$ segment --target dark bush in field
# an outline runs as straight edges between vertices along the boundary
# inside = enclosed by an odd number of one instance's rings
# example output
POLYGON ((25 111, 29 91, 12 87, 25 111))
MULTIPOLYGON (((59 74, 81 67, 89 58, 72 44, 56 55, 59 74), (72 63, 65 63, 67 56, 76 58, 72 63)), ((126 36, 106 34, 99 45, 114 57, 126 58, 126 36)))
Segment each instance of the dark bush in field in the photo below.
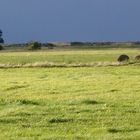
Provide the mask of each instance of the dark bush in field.
POLYGON ((77 46, 85 45, 85 43, 83 42, 71 42, 71 46, 76 46, 79 45, 77 46))
POLYGON ((140 55, 137 55, 135 58, 135 60, 140 60, 140 55))
POLYGON ((0 46, 0 50, 3 50, 4 48, 1 44, 0 46))
POLYGON ((40 43, 36 41, 29 43, 27 47, 28 47, 28 50, 37 50, 41 49, 41 43, 40 43))
POLYGON ((120 55, 118 59, 119 62, 128 61, 129 60, 129 56, 125 55, 125 54, 121 55, 120 55))
POLYGON ((4 44, 2 43, 4 43, 4 39, 0 37, 0 43, 4 44))
POLYGON ((47 43, 48 50, 49 49, 54 49, 52 48, 56 47, 56 45, 52 43, 47 43))
POLYGON ((0 31, 0 43, 4 44, 2 43, 4 43, 4 38, 3 40, 2 35, 3 33, 1 29, 0 31))

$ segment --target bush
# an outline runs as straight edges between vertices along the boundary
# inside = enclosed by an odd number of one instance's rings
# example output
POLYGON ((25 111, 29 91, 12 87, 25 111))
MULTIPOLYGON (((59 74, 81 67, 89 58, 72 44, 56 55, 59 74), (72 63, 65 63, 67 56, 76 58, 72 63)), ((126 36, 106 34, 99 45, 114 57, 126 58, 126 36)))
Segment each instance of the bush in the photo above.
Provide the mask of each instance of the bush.
POLYGON ((71 42, 71 46, 81 46, 85 45, 85 42, 71 42))
POLYGON ((37 50, 41 49, 41 43, 40 43, 36 41, 29 43, 28 48, 28 50, 37 50))
POLYGON ((54 49, 52 48, 56 47, 56 45, 52 43, 47 43, 48 50, 49 49, 54 49))
POLYGON ((0 50, 3 50, 4 48, 1 44, 0 46, 0 50))
POLYGON ((4 44, 2 43, 4 43, 4 39, 0 37, 0 43, 4 44))

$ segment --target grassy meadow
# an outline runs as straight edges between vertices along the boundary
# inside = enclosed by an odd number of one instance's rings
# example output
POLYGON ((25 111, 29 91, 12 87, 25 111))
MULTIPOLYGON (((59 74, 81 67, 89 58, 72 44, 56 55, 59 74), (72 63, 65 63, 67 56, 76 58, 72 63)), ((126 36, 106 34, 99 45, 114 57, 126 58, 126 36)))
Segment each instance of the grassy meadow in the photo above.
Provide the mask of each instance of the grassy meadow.
POLYGON ((0 54, 0 64, 25 64, 39 62, 46 62, 61 63, 71 64, 73 63, 77 64, 80 63, 84 63, 103 62, 115 62, 121 53, 122 54, 126 54, 130 56, 131 60, 134 60, 134 57, 140 53, 140 49, 136 48, 134 49, 130 48, 126 48, 124 49, 120 48, 118 49, 89 49, 83 50, 79 49, 64 49, 66 50, 61 49, 57 49, 45 51, 41 50, 42 51, 30 51, 12 52, 2 51, 0 54))
MULTIPOLYGON (((79 67, 75 68, 71 67, 58 67, 46 68, 42 67, 26 68, 0 68, 0 77, 1 81, 0 94, 0 139, 10 140, 21 139, 33 140, 38 139, 44 140, 48 139, 53 140, 61 140, 65 139, 72 140, 109 140, 140 140, 140 77, 139 79, 140 71, 140 65, 127 65, 125 66, 79 67)), ((131 58, 132 62, 135 55, 139 54, 139 49, 123 49, 119 49, 81 50, 56 50, 31 52, 0 52, 0 64, 23 64, 47 61, 47 62, 60 63, 81 63, 104 62, 115 62, 118 56, 123 53, 128 54, 131 58)))

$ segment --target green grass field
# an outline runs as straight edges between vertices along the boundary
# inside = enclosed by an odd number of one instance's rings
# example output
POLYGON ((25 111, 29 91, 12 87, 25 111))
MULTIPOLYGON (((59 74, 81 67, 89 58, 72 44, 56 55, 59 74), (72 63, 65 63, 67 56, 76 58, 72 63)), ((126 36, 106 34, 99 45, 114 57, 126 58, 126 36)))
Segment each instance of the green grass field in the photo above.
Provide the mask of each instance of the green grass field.
POLYGON ((8 52, 4 51, 0 53, 0 64, 5 64, 9 63, 14 64, 22 64, 38 62, 43 62, 45 61, 57 63, 81 63, 100 62, 108 61, 111 62, 117 61, 118 56, 121 54, 128 54, 132 60, 133 60, 135 56, 140 54, 140 49, 136 48, 134 49, 130 48, 124 49, 120 48, 118 49, 95 49, 89 50, 91 49, 81 50, 71 50, 65 49, 67 50, 60 49, 44 51, 43 50, 39 51, 33 51, 35 52, 30 51, 26 52, 8 52))
POLYGON ((48 51, 22 52, 5 52, 0 53, 0 64, 10 64, 8 63, 15 64, 24 64, 38 62, 43 62, 45 61, 57 63, 62 63, 64 62, 68 64, 75 63, 81 63, 100 62, 112 62, 117 61, 118 56, 121 54, 127 54, 130 56, 131 60, 133 60, 135 56, 140 54, 140 49, 123 49, 119 48, 121 49, 96 49, 88 50, 90 49, 82 50, 77 50, 72 49, 70 50, 66 49, 65 51, 62 49, 54 50, 56 49, 49 51, 48 49, 48 51))
MULTIPOLYGON (((10 140, 21 139, 33 140, 38 139, 44 140, 48 139, 53 140, 61 140, 65 139, 76 140, 86 139, 93 140, 140 140, 140 77, 139 79, 140 71, 140 65, 133 66, 132 64, 127 66, 88 67, 68 68, 16 68, 0 69, 0 77, 1 81, 0 94, 0 139, 10 140)), ((132 58, 139 53, 139 49, 110 49, 108 50, 95 50, 65 51, 33 52, 4 52, 0 53, 0 63, 5 64, 11 63, 15 64, 26 63, 30 63, 46 61, 61 63, 63 62, 68 63, 79 63, 105 61, 116 61, 117 56, 123 53, 128 54, 132 58)))

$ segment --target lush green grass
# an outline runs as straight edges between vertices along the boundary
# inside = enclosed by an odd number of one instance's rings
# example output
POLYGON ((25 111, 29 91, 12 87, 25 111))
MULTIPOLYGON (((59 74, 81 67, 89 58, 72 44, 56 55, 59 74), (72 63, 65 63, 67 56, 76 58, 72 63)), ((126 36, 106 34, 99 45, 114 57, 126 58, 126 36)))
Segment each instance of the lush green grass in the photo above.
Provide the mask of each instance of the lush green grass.
MULTIPOLYGON (((109 139, 114 140, 128 140, 132 139, 136 140, 140 139, 140 77, 139 79, 140 71, 140 66, 129 66, 108 67, 78 68, 38 68, 0 69, 0 77, 1 81, 0 94, 0 138, 3 139, 47 139, 88 139, 107 140, 109 139)), ((30 52, 10 52, 2 51, 0 54, 0 64, 25 64, 39 62, 47 62, 72 64, 81 63, 108 62, 115 62, 120 54, 128 54, 132 61, 135 56, 139 54, 140 49, 133 49, 129 48, 125 49, 120 48, 118 49, 87 49, 84 48, 80 49, 59 49, 30 52)))
MULTIPOLYGON (((139 79, 140 71, 140 66, 121 66, 119 67, 105 67, 83 68, 31 68, 9 69, 0 69, 1 88, 0 89, 0 139, 31 139, 38 139, 78 139, 109 140, 136 140, 140 139, 140 77, 139 79)), ((82 58, 82 52, 76 52, 72 55, 71 52, 61 52, 55 53, 52 52, 48 53, 39 53, 45 58, 61 59, 59 55, 63 57, 67 53, 69 57, 75 55, 76 58, 77 53, 81 56, 80 61, 82 58), (54 54, 54 58, 50 55, 54 54), (55 58, 57 53, 57 58, 55 58)), ((3 56, 9 56, 7 59, 12 56, 19 58, 18 60, 14 59, 10 60, 16 62, 26 57, 25 53, 18 54, 14 53, 6 54, 5 53, 0 56, 1 57, 0 61, 7 62, 3 56)), ((95 52, 86 52, 85 54, 88 58, 88 54, 94 58, 94 53, 97 55, 102 56, 103 51, 95 52)), ((112 51, 107 53, 111 55, 115 55, 120 52, 114 52, 113 54, 112 51)), ((34 59, 37 53, 29 53, 33 57, 34 59)), ((128 51, 131 54, 136 53, 136 50, 128 51)), ((74 61, 73 57, 70 58, 74 61)))
POLYGON ((128 54, 130 57, 132 61, 136 55, 140 54, 140 49, 123 49, 119 48, 121 49, 104 49, 98 50, 100 49, 84 50, 67 50, 67 48, 64 52, 62 49, 56 49, 49 51, 49 50, 34 52, 1 52, 0 55, 0 64, 24 64, 31 63, 49 61, 47 62, 61 63, 65 63, 69 64, 74 63, 82 63, 101 62, 112 62, 117 61, 118 56, 122 54, 128 54))

